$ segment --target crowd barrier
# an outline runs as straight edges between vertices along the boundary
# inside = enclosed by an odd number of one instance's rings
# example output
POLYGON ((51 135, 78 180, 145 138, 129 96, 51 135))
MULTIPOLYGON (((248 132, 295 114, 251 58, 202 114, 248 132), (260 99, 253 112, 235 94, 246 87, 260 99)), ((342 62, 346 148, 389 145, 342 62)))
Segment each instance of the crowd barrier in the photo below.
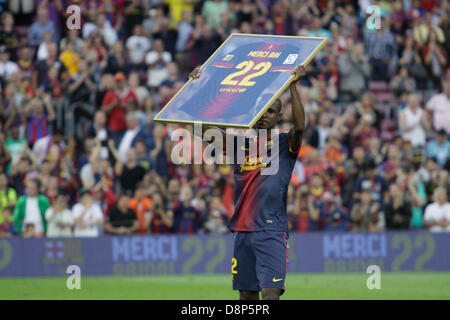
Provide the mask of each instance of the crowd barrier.
MULTIPOLYGON (((0 239, 0 277, 66 276, 66 270, 69 265, 76 265, 80 267, 82 275, 146 275, 206 273, 230 273, 232 254, 232 235, 218 236, 206 235, 110 236, 105 236, 98 238, 48 238, 28 239, 20 238, 0 239)), ((366 272, 368 265, 378 265, 382 271, 450 271, 450 233, 408 232, 388 232, 384 233, 292 233, 289 238, 288 272, 366 272)))

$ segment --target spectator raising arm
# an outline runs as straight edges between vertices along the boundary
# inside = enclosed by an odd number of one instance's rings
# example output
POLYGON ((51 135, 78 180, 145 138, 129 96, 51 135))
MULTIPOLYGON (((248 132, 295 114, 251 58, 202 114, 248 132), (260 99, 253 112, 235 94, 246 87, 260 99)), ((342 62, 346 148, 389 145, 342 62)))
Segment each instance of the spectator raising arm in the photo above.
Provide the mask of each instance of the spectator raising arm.
POLYGON ((114 171, 117 176, 121 176, 123 171, 123 163, 121 159, 120 155, 116 147, 115 146, 114 142, 111 138, 109 141, 108 139, 108 146, 110 151, 114 158, 116 162, 114 167, 114 171))

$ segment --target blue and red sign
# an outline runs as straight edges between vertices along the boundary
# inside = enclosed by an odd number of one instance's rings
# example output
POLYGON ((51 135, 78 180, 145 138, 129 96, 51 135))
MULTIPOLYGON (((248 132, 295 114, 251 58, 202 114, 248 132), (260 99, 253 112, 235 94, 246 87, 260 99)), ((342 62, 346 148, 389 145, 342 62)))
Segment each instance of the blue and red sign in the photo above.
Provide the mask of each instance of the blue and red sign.
MULTIPOLYGON (((79 266, 83 275, 95 276, 100 275, 147 275, 209 273, 231 273, 232 261, 232 238, 230 234, 220 236, 198 235, 119 236, 115 237, 108 236, 97 238, 42 238, 36 239, 22 238, 0 239, 0 289, 2 277, 66 276, 66 270, 69 265, 79 266)), ((394 271, 450 271, 450 233, 410 232, 366 233, 329 233, 291 233, 289 238, 288 265, 288 272, 366 272, 368 265, 378 265, 383 272, 394 271)))
POLYGON ((307 65, 327 42, 327 38, 315 37, 296 37, 264 35, 232 34, 201 67, 202 73, 200 79, 190 80, 184 86, 155 117, 154 121, 192 124, 196 122, 227 127, 234 127, 251 128, 278 96, 287 88, 292 78, 291 71, 301 65, 307 65))

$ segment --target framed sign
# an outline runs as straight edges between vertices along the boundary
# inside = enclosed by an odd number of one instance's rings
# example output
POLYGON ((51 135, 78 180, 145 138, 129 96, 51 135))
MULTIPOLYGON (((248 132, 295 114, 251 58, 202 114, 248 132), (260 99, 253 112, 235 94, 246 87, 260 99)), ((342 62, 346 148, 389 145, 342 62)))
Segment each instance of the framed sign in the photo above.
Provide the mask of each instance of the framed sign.
POLYGON ((155 121, 162 122, 189 124, 199 123, 224 127, 251 128, 288 86, 292 80, 291 71, 301 65, 306 66, 325 45, 328 39, 323 37, 306 37, 263 35, 243 34, 231 34, 205 63, 201 66, 201 77, 197 79, 190 79, 154 118, 155 121))

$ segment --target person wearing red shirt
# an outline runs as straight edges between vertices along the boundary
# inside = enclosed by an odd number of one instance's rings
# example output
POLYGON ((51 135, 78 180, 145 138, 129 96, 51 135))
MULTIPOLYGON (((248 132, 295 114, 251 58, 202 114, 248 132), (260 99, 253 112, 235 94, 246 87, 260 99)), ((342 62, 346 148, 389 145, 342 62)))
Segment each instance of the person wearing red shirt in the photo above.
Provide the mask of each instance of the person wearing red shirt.
POLYGON ((116 147, 127 128, 126 123, 126 112, 127 114, 126 103, 131 100, 139 101, 134 91, 130 89, 126 86, 126 76, 122 73, 117 73, 114 77, 116 88, 117 89, 108 91, 105 96, 102 103, 102 109, 107 113, 108 117, 107 124, 108 122, 108 128, 111 134, 111 138, 114 140, 116 147))

